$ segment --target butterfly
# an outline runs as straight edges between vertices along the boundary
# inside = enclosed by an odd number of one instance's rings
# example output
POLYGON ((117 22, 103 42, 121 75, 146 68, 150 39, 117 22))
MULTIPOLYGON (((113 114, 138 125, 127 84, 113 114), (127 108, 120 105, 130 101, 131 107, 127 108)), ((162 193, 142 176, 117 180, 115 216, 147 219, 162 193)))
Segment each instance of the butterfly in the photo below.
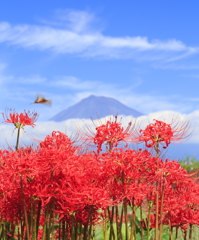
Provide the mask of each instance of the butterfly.
POLYGON ((50 106, 52 105, 52 100, 48 100, 44 98, 41 94, 38 94, 36 100, 32 103, 34 104, 43 103, 41 104, 46 104, 50 106))

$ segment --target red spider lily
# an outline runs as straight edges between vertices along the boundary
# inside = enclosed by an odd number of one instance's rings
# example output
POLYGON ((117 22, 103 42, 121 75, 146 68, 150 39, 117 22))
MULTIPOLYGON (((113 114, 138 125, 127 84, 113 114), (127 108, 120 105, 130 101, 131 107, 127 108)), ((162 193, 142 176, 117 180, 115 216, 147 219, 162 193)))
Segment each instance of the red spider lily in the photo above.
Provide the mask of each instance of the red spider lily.
MULTIPOLYGON (((111 204, 108 192, 99 185, 97 177, 100 163, 94 159, 94 155, 79 155, 73 154, 76 148, 66 146, 71 144, 69 139, 65 134, 58 132, 53 132, 52 136, 48 136, 40 145, 43 147, 34 150, 22 148, 17 151, 0 151, 0 159, 1 161, 0 168, 2 172, 0 179, 0 209, 1 217, 12 222, 16 220, 20 222, 20 211, 23 211, 20 188, 20 179, 23 179, 24 199, 26 205, 27 213, 30 213, 31 209, 31 201, 34 200, 42 203, 42 212, 48 206, 50 207, 54 205, 53 209, 61 217, 67 217, 71 220, 72 213, 78 222, 86 222, 88 214, 84 216, 81 212, 86 214, 86 210, 88 206, 93 206, 93 218, 96 216, 96 221, 98 221, 98 217, 94 213, 94 209, 103 208, 111 204), (6 210, 10 208, 10 212, 6 210)), ((91 222, 95 223, 94 218, 91 222)))
MULTIPOLYGON (((25 211, 29 218, 38 219, 38 226, 42 226, 44 230, 38 229, 39 235, 43 234, 46 225, 50 228, 49 222, 56 226, 60 220, 64 227, 59 229, 61 238, 73 238, 73 232, 75 228, 75 235, 81 229, 80 233, 87 229, 92 230, 92 225, 100 224, 108 218, 113 221, 115 216, 117 224, 127 223, 125 216, 127 216, 126 205, 132 209, 132 222, 135 222, 135 210, 139 207, 146 213, 140 219, 143 229, 149 231, 152 227, 164 225, 185 227, 191 224, 199 224, 199 190, 197 181, 186 172, 176 161, 165 160, 155 157, 147 151, 116 148, 120 142, 128 142, 129 138, 133 136, 131 122, 125 130, 115 116, 115 121, 111 119, 105 123, 95 127, 96 132, 91 132, 92 136, 86 135, 87 139, 98 147, 98 155, 88 151, 84 154, 81 154, 78 146, 74 146, 74 142, 65 134, 55 131, 44 139, 35 150, 30 147, 22 148, 17 151, 0 150, 0 210, 1 220, 18 224, 22 222, 24 226, 23 232, 33 229, 33 225, 26 228, 25 211), (109 148, 107 152, 99 154, 103 144, 107 144, 109 148), (116 206, 123 203, 123 211, 118 213, 116 206), (67 231, 68 237, 64 236, 67 231)), ((155 124, 150 124, 147 131, 141 129, 141 135, 139 139, 154 147, 151 143, 165 143, 165 148, 173 141, 181 140, 188 129, 188 125, 182 125, 178 127, 155 120, 155 124), (145 139, 147 133, 153 140, 145 139)), ((4 122, 12 120, 7 118, 4 122)), ((18 131, 24 126, 18 127, 18 131)), ((53 239, 59 239, 56 235, 53 239)))
MULTIPOLYGON (((135 124, 133 124, 130 121, 128 125, 125 129, 121 126, 121 122, 118 122, 118 116, 115 116, 113 120, 111 116, 110 119, 103 124, 99 121, 100 125, 98 126, 93 122, 96 131, 91 130, 91 128, 85 125, 86 131, 84 132, 80 130, 82 134, 82 139, 87 143, 95 144, 96 147, 97 145, 97 151, 98 153, 102 150, 102 146, 104 143, 107 147, 108 151, 112 151, 113 148, 118 146, 119 142, 123 142, 127 143, 127 141, 130 140, 131 135, 133 135, 133 131, 135 131, 135 124)), ((126 143, 126 148, 127 146, 127 144, 126 143)))
POLYGON ((40 142, 40 147, 43 148, 48 147, 48 148, 52 147, 50 148, 56 148, 54 147, 60 148, 63 144, 64 148, 66 148, 71 149, 74 142, 72 142, 68 136, 58 131, 53 131, 52 134, 52 136, 48 135, 45 137, 44 141, 40 142))
POLYGON ((165 150, 171 142, 183 142, 181 141, 191 135, 188 132, 190 127, 189 122, 181 123, 174 124, 173 120, 172 123, 168 124, 162 121, 157 121, 159 120, 154 119, 155 123, 152 123, 147 126, 144 130, 140 130, 140 136, 138 137, 138 141, 141 142, 145 142, 146 147, 152 148, 153 147, 155 148, 157 144, 161 143, 165 143, 165 147, 164 145, 163 147, 165 150))
POLYGON ((94 143, 101 149, 102 144, 105 142, 109 145, 111 149, 113 146, 117 147, 119 141, 125 141, 125 138, 129 136, 129 133, 122 130, 124 129, 120 126, 122 124, 120 123, 107 121, 105 125, 104 124, 96 128, 97 132, 95 137, 94 138, 94 143))
POLYGON ((128 201, 128 205, 133 204, 140 205, 146 194, 148 190, 148 186, 147 182, 144 177, 148 175, 147 172, 148 166, 147 161, 151 158, 151 154, 145 150, 146 151, 138 151, 127 149, 129 150, 124 151, 121 148, 120 151, 115 151, 104 153, 100 156, 101 166, 100 173, 98 177, 98 180, 103 187, 109 192, 110 198, 116 200, 116 202, 122 202, 123 200, 128 201))
POLYGON ((13 123, 17 129, 22 128, 27 125, 29 125, 33 127, 36 125, 34 124, 38 118, 39 114, 35 112, 25 111, 24 109, 24 113, 20 113, 20 114, 15 111, 16 110, 9 109, 10 113, 9 115, 6 111, 5 115, 3 112, 2 114, 5 120, 4 123, 13 123))
POLYGON ((4 122, 7 123, 13 123, 18 130, 17 137, 16 145, 15 149, 18 150, 19 143, 20 129, 23 129, 24 126, 29 125, 33 127, 35 126, 34 122, 35 123, 38 117, 38 113, 34 112, 26 111, 24 109, 24 113, 22 113, 18 114, 15 110, 9 109, 10 112, 9 117, 7 112, 4 114, 3 112, 2 114, 5 120, 4 122))

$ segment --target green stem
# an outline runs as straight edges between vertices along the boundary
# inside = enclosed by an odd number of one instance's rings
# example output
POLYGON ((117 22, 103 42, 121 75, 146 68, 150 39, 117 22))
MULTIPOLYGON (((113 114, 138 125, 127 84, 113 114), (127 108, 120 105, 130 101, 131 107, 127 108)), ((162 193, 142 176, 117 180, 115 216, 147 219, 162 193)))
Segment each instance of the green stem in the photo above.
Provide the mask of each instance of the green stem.
POLYGON ((20 181, 22 196, 22 202, 24 211, 25 223, 26 225, 27 239, 30 240, 29 226, 27 212, 26 208, 25 199, 23 187, 22 177, 20 177, 20 181))
POLYGON ((155 149, 156 153, 156 157, 159 158, 160 154, 159 142, 156 142, 154 149, 155 149))
POLYGON ((170 231, 169 236, 169 240, 172 240, 173 231, 173 227, 171 226, 171 222, 169 218, 169 229, 170 231))
POLYGON ((32 240, 36 240, 37 239, 36 232, 37 234, 37 230, 36 226, 37 228, 36 223, 37 225, 36 220, 37 215, 36 212, 36 201, 33 199, 32 198, 33 204, 33 214, 32 219, 33 217, 32 222, 33 220, 32 233, 32 240))
POLYGON ((159 236, 160 234, 160 239, 162 239, 163 224, 162 223, 163 210, 164 200, 164 181, 163 179, 162 192, 161 199, 160 214, 160 231, 159 236))
POLYGON ((173 227, 171 225, 170 230, 170 236, 169 240, 172 240, 173 231, 173 227))
POLYGON ((20 134, 20 130, 21 128, 19 126, 18 130, 17 135, 16 148, 15 146, 17 152, 18 149, 19 141, 20 134))
POLYGON ((75 231, 74 220, 74 216, 72 213, 71 219, 72 217, 72 222, 70 232, 71 230, 70 236, 71 234, 71 239, 74 240, 75 240, 75 231))
POLYGON ((14 222, 12 225, 12 236, 13 240, 14 238, 15 231, 17 227, 16 223, 14 222))
MULTIPOLYGON (((77 222, 75 222, 74 233, 74 239, 77 240, 78 238, 79 227, 79 223, 77 222)), ((74 217, 74 216, 73 215, 73 217, 74 217)))
POLYGON ((191 224, 190 223, 189 236, 189 240, 192 240, 192 233, 193 227, 192 229, 193 225, 191 224))
POLYGON ((79 235, 77 239, 80 240, 81 240, 83 235, 82 230, 82 223, 79 223, 79 228, 78 226, 79 231, 79 235))
POLYGON ((23 229, 22 224, 23 220, 22 217, 22 213, 20 209, 20 222, 18 224, 18 240, 22 240, 23 236, 22 238, 23 234, 23 229))
POLYGON ((158 217, 159 211, 159 197, 158 188, 158 184, 157 182, 156 195, 156 212, 155 227, 155 240, 158 240, 158 235, 159 231, 158 227, 159 227, 158 225, 159 221, 158 223, 159 219, 159 215, 158 217))
POLYGON ((176 240, 178 239, 178 229, 179 227, 177 225, 176 230, 176 237, 175 235, 176 240))
POLYGON ((41 212, 41 203, 42 205, 41 200, 39 200, 38 205, 37 213, 36 226, 36 240, 38 237, 39 224, 41 212))
POLYGON ((116 208, 116 221, 117 235, 117 239, 120 240, 120 224, 119 215, 118 206, 114 207, 116 208))
POLYGON ((149 204, 149 208, 147 222, 147 240, 149 240, 149 235, 150 223, 150 219, 151 209, 152 207, 150 202, 149 204))
POLYGON ((33 227, 33 220, 34 216, 32 215, 34 215, 33 210, 33 200, 31 196, 30 198, 30 207, 29 222, 29 226, 30 238, 34 240, 33 236, 32 235, 33 230, 34 232, 33 227))
POLYGON ((0 225, 1 227, 0 231, 1 229, 0 234, 1 232, 0 237, 2 240, 6 240, 6 234, 5 227, 5 223, 3 223, 0 225))
POLYGON ((92 230, 93 233, 92 236, 92 240, 96 240, 96 233, 95 235, 96 230, 96 226, 94 224, 93 228, 93 232, 92 230))
POLYGON ((184 240, 188 239, 187 238, 187 230, 185 230, 184 233, 184 240))
POLYGON ((48 227, 47 224, 49 220, 49 202, 45 208, 45 219, 44 223, 43 230, 42 240, 45 240, 47 237, 48 228, 47 230, 48 227))
MULTIPOLYGON (((142 224, 140 224, 141 240, 144 240, 144 234, 142 224)), ((140 223, 141 223, 143 219, 142 212, 142 207, 140 204, 140 223)))
POLYGON ((51 225, 50 223, 50 228, 52 235, 50 239, 53 240, 54 240, 55 236, 55 231, 54 227, 55 225, 54 220, 55 222, 55 218, 54 207, 55 209, 54 204, 54 199, 52 199, 51 213, 50 217, 50 221, 51 225))
POLYGON ((125 225, 125 235, 127 240, 129 239, 129 237, 128 234, 129 236, 128 231, 128 224, 127 209, 127 205, 125 201, 123 204, 124 211, 125 225))
POLYGON ((123 206, 121 210, 120 223, 120 239, 123 240, 122 232, 123 218, 123 206))
MULTIPOLYGON (((64 240, 65 239, 66 231, 65 221, 62 221, 62 240, 64 240)), ((67 236, 66 235, 66 237, 67 237, 67 236)))
POLYGON ((92 233, 92 219, 93 209, 93 205, 90 205, 89 208, 89 232, 88 230, 89 237, 88 237, 90 240, 92 233))
POLYGON ((86 223, 84 227, 84 233, 83 240, 88 240, 88 223, 86 223))
POLYGON ((114 240, 115 240, 115 236, 113 224, 114 216, 114 206, 112 206, 112 215, 110 210, 108 206, 108 209, 109 216, 110 226, 110 231, 109 240, 112 240, 112 236, 114 240))
MULTIPOLYGON (((104 222, 103 226, 104 224, 104 232, 103 230, 104 234, 104 240, 106 240, 107 230, 107 219, 105 218, 104 222)), ((107 213, 105 209, 105 211, 105 216, 107 213)))
POLYGON ((132 221, 131 225, 130 240, 131 240, 135 239, 136 240, 136 223, 135 217, 136 215, 135 208, 133 205, 132 210, 132 221))

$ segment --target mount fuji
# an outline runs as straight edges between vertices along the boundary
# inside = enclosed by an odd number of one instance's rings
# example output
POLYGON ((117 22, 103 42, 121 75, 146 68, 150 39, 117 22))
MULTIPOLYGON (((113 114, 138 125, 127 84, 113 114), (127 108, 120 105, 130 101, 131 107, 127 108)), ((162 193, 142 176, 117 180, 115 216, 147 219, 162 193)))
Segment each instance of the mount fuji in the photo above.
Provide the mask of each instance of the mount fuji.
POLYGON ((92 117, 93 120, 105 117, 109 115, 120 115, 131 116, 135 118, 136 118, 143 115, 142 113, 131 108, 126 106, 118 101, 114 99, 109 97, 97 96, 92 95, 82 100, 76 104, 60 112, 50 119, 52 121, 59 122, 74 118, 85 119, 89 119, 92 117))

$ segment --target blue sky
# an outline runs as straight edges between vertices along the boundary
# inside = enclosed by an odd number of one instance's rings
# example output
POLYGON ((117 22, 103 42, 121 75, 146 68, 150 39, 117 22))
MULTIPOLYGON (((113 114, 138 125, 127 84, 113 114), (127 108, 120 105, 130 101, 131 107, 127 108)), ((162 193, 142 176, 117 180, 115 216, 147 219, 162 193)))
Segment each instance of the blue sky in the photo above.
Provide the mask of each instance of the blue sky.
POLYGON ((0 111, 4 112, 6 107, 21 111, 25 109, 38 111, 40 115, 39 121, 46 121, 59 112, 86 97, 93 95, 113 97, 126 105, 147 115, 155 112, 168 111, 176 112, 184 117, 188 116, 195 123, 199 108, 199 97, 198 93, 199 81, 199 16, 198 12, 199 2, 195 0, 189 1, 175 0, 159 1, 155 0, 145 1, 127 0, 123 1, 103 0, 99 1, 89 0, 57 0, 40 1, 10 0, 1 2, 0 13, 0 74, 1 100, 0 111), (47 98, 52 99, 53 103, 52 107, 30 105, 34 100, 38 92, 47 98))

